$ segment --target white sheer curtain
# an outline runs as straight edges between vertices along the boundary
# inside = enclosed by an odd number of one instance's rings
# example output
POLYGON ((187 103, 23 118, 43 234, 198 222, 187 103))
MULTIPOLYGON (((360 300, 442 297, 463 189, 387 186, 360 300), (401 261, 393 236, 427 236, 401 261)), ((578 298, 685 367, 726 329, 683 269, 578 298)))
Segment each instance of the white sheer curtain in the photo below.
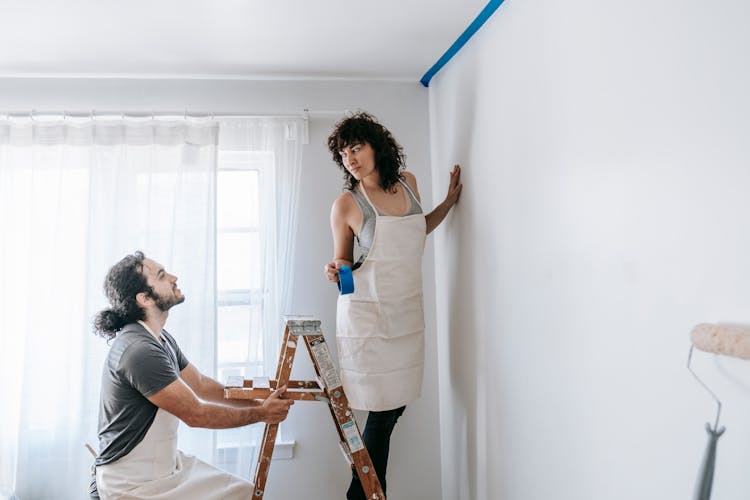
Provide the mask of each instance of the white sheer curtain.
MULTIPOLYGON (((283 314, 289 313, 302 145, 307 140, 306 122, 300 118, 243 118, 205 121, 189 119, 33 119, 18 117, 0 120, 0 382, 0 498, 35 499, 85 498, 91 460, 82 443, 98 444, 96 436, 101 368, 107 348, 105 341, 91 334, 91 318, 106 305, 101 283, 110 265, 138 248, 177 274, 188 301, 173 310, 167 326, 193 364, 206 374, 216 373, 216 179, 217 141, 223 151, 262 153, 273 159, 262 174, 261 207, 263 318, 261 332, 250 331, 247 335, 262 335, 264 374, 273 375, 278 354, 283 314)), ((211 462, 215 457, 215 432, 181 426, 180 447, 211 462)), ((234 464, 234 472, 247 476, 254 461, 246 452, 234 464)), ((242 432, 247 444, 257 443, 259 425, 242 432)))
POLYGON ((261 286, 263 293, 263 316, 261 332, 263 348, 264 374, 273 378, 276 369, 283 325, 282 315, 294 313, 289 310, 294 273, 293 259, 296 233, 302 149, 307 137, 307 122, 301 118, 258 117, 254 118, 229 118, 220 120, 219 150, 229 152, 252 152, 271 153, 270 172, 261 172, 260 228, 263 251, 261 286))
MULTIPOLYGON (((190 360, 205 373, 213 373, 215 356, 215 182, 217 125, 193 120, 79 119, 69 118, 48 121, 17 118, 0 120, 0 382, 0 498, 16 496, 22 500, 85 498, 91 460, 82 443, 96 443, 100 375, 107 342, 91 333, 91 319, 105 304, 101 283, 110 265, 139 248, 177 274, 188 301, 174 309, 168 325, 190 360)), ((209 456, 213 449, 213 432, 198 431, 181 439, 181 448, 209 456)))
MULTIPOLYGON (((262 261, 260 268, 260 294, 262 298, 262 316, 259 331, 248 330, 247 335, 262 337, 249 339, 251 345, 260 345, 262 363, 258 365, 250 363, 245 371, 245 377, 264 375, 274 378, 282 334, 282 316, 293 312, 289 310, 294 274, 293 257, 294 253, 301 169, 302 145, 307 142, 307 122, 301 118, 243 117, 220 119, 219 154, 260 156, 264 158, 259 177, 259 226, 262 261)), ((251 480, 263 431, 263 426, 249 426, 242 429, 219 431, 218 446, 228 446, 216 462, 224 469, 251 480)))

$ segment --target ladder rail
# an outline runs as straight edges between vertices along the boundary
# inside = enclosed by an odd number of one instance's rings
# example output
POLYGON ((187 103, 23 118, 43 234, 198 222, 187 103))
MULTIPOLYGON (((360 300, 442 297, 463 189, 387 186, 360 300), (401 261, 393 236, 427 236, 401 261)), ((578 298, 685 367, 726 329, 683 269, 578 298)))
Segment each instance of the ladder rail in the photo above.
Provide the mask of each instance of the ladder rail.
MULTIPOLYGON (((278 424, 266 424, 265 426, 263 439, 256 466, 254 477, 254 497, 259 500, 263 498, 269 470, 278 431, 278 424)), ((276 371, 276 377, 277 387, 283 386, 289 381, 293 362, 297 344, 297 340, 291 338, 289 325, 287 324, 284 331, 283 339, 276 371)))
MULTIPOLYGON (((379 500, 385 500, 385 496, 368 452, 365 446, 354 415, 349 405, 348 400, 338 375, 326 378, 323 374, 323 380, 335 379, 335 387, 325 387, 329 394, 329 407, 336 427, 342 440, 348 447, 350 457, 363 489, 368 499, 379 500)), ((305 342, 319 378, 321 377, 321 371, 327 370, 325 365, 331 364, 330 353, 324 338, 321 334, 317 336, 305 336, 305 342)))

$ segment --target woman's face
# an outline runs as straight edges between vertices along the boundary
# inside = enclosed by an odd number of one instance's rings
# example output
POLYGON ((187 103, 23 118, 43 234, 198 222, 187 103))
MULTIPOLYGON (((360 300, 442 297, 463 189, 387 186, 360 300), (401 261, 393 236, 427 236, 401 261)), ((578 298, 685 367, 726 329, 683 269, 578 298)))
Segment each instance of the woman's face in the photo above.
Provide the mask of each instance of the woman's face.
POLYGON ((346 169, 359 181, 373 173, 377 174, 375 167, 375 156, 374 151, 368 143, 360 144, 356 143, 346 147, 339 152, 341 156, 342 162, 346 169))

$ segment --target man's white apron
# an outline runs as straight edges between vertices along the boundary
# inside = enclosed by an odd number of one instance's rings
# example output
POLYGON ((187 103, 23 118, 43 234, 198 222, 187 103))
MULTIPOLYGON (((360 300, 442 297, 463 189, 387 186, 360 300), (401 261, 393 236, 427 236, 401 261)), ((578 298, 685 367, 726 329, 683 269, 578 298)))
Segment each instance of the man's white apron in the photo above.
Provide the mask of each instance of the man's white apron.
MULTIPOLYGON (((355 291, 351 294, 339 296, 337 308, 337 342, 343 386, 351 407, 359 410, 382 411, 404 406, 419 397, 423 378, 424 352, 424 316, 421 266, 426 237, 426 221, 423 213, 401 217, 379 215, 362 185, 363 195, 376 213, 376 221, 373 241, 365 262, 353 272, 355 291)), ((404 188, 411 190, 403 181, 404 188)))
POLYGON ((252 486, 246 481, 217 469, 193 456, 184 454, 176 448, 179 419, 165 410, 158 409, 154 420, 142 441, 128 454, 112 463, 96 467, 96 475, 97 487, 101 500, 134 500, 138 499, 181 500, 197 499, 206 500, 228 499, 232 500, 249 499, 252 495, 252 486))

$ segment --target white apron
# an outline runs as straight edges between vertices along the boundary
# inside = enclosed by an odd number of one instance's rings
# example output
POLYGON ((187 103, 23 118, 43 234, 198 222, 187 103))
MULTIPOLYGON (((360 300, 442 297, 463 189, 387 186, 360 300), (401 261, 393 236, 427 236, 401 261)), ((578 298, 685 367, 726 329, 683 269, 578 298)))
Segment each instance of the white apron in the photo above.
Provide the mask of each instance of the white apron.
POLYGON ((351 407, 358 410, 383 411, 397 408, 412 402, 420 395, 423 376, 424 354, 424 317, 421 267, 426 237, 426 222, 424 213, 401 217, 379 215, 362 185, 363 195, 377 215, 372 245, 364 263, 352 273, 355 289, 353 293, 338 296, 336 334, 343 386, 351 407))
POLYGON ((145 500, 149 499, 170 500, 189 500, 193 499, 210 500, 229 499, 233 500, 248 499, 252 498, 252 487, 250 483, 216 468, 194 457, 176 449, 179 419, 165 410, 158 409, 154 420, 141 442, 125 456, 112 463, 95 467, 97 487, 101 500, 145 500))

